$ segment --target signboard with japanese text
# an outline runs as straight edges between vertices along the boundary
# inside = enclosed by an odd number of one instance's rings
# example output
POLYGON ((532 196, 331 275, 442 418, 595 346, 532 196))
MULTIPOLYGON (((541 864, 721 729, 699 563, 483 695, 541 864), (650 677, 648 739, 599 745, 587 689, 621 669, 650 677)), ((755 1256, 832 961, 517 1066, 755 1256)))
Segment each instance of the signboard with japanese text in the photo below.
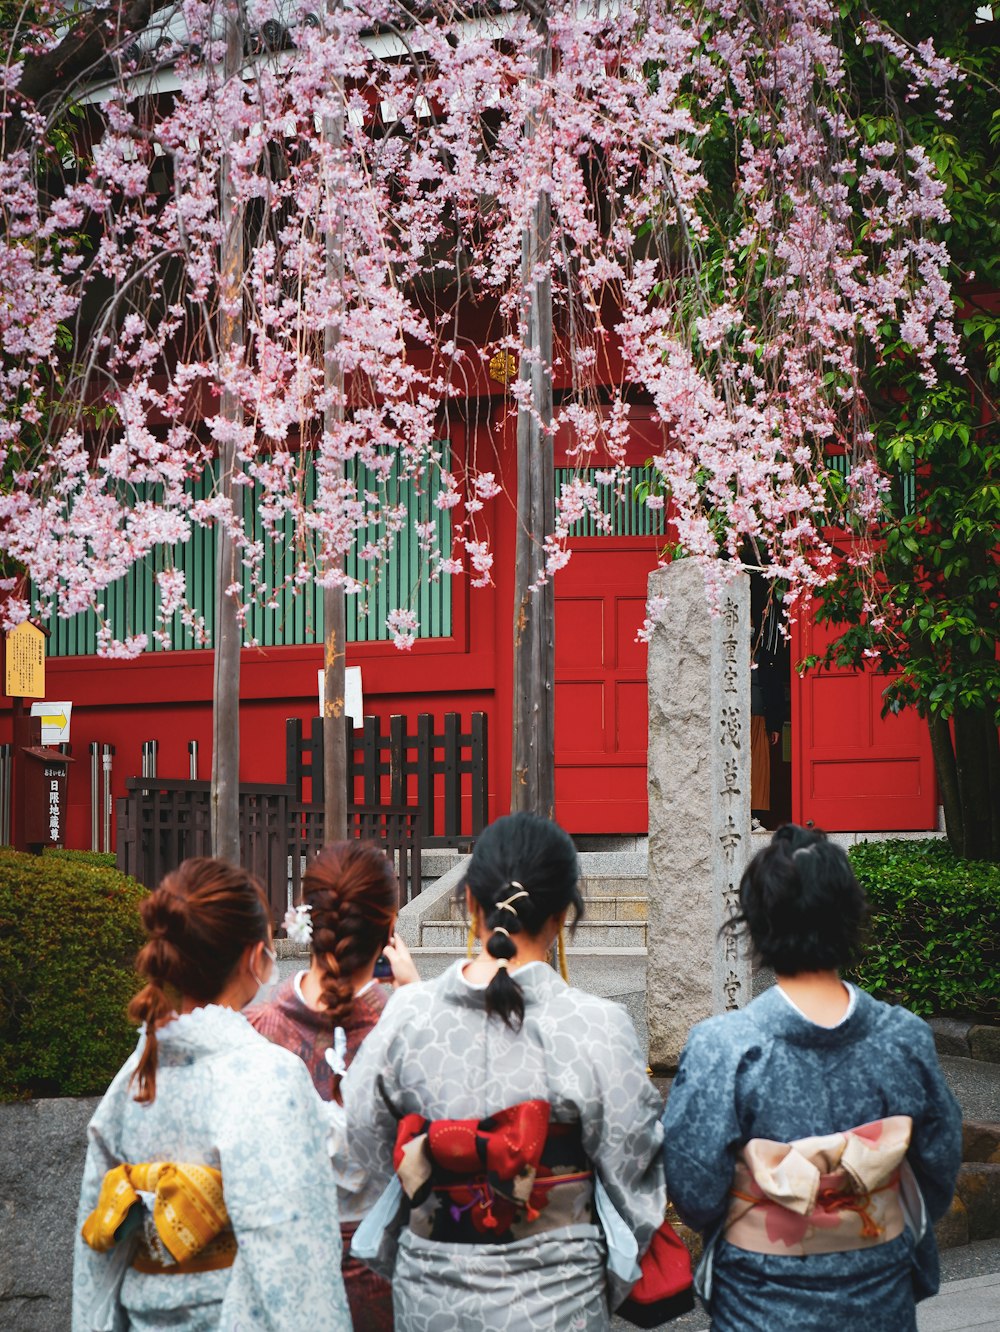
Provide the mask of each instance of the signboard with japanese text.
POLYGON ((15 626, 6 636, 5 647, 5 692, 8 697, 33 698, 43 697, 45 692, 45 633, 27 620, 15 626))

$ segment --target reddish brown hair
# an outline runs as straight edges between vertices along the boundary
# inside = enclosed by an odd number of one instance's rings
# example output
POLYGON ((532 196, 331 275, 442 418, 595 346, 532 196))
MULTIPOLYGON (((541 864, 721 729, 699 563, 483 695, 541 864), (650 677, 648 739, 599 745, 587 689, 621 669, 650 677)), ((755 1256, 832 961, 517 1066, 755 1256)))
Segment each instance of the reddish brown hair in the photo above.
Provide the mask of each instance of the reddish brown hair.
POLYGON ((182 996, 201 1004, 213 1001, 222 991, 247 946, 269 941, 271 930, 270 910, 260 885, 241 868, 219 859, 198 858, 186 860, 141 903, 140 912, 149 938, 136 958, 136 969, 148 982, 132 1001, 128 1012, 133 1020, 146 1023, 146 1040, 132 1080, 138 1084, 136 1101, 147 1104, 155 1099, 158 1055, 157 1029, 173 1015, 182 996))
MULTIPOLYGON (((355 974, 369 966, 388 941, 394 916, 398 908, 398 884, 391 861, 374 845, 354 840, 329 844, 322 849, 308 867, 303 878, 303 902, 311 906, 312 951, 322 970, 321 991, 322 1009, 332 1027, 344 1025, 353 1005, 355 974)), ((334 1096, 338 1095, 339 1078, 335 1080, 334 1096)))

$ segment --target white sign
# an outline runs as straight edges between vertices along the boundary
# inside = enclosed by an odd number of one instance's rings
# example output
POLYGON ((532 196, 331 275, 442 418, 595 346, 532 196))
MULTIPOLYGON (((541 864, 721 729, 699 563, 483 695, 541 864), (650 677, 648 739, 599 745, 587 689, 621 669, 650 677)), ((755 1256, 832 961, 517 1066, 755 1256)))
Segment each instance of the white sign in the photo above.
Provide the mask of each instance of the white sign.
POLYGON ((41 744, 53 746, 70 741, 70 731, 72 703, 68 701, 39 701, 32 704, 30 714, 41 718, 41 744))
MULTIPOLYGON (((362 673, 361 667, 345 667, 345 714, 351 717, 355 728, 361 728, 363 724, 363 706, 362 673)), ((319 669, 318 676, 319 717, 323 717, 325 705, 324 670, 319 669)))

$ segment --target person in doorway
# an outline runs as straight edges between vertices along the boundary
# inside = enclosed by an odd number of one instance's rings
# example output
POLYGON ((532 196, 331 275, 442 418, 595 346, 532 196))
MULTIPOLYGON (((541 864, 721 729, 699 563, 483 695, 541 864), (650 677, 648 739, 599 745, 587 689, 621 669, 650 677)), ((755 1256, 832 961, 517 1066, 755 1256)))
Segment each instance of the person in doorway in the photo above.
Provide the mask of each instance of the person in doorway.
MULTIPOLYGON (((364 1040, 378 1023, 389 996, 373 974, 384 952, 396 986, 420 980, 404 942, 393 933, 398 906, 398 884, 392 864, 379 848, 357 840, 326 845, 309 865, 303 878, 303 904, 289 915, 292 934, 311 942, 311 967, 282 982, 269 1002, 247 1010, 247 1017, 259 1033, 297 1054, 306 1064, 319 1095, 328 1103, 340 1103, 340 1083, 364 1040)), ((331 1111, 331 1150, 338 1187, 343 1249, 343 1273, 354 1327, 369 1332, 389 1332, 392 1328, 392 1296, 389 1284, 348 1254, 352 1236, 380 1190, 356 1178, 346 1157, 341 1116, 331 1111)))
MULTIPOLYGON (((632 1024, 619 1005, 572 988, 546 962, 568 914, 581 911, 577 854, 569 836, 549 820, 522 813, 498 819, 480 835, 467 869, 466 902, 483 949, 472 961, 457 962, 438 979, 398 992, 354 1060, 342 1087, 351 1157, 368 1180, 390 1181, 379 1226, 373 1225, 382 1205, 355 1237, 355 1251, 392 1274, 397 1332, 564 1332, 603 1332, 610 1327, 608 1250, 597 1219, 626 1231, 632 1255, 644 1253, 663 1220, 666 1201, 661 1154, 660 1098, 649 1079, 632 1024)), ((611 1304, 623 1299, 632 1281, 612 1288, 611 1304)))
POLYGON ((216 859, 191 859, 167 877, 140 907, 148 938, 135 963, 147 983, 132 1002, 131 1015, 144 1024, 137 1048, 115 1078, 90 1122, 74 1264, 72 1332, 140 1330, 301 1332, 302 1327, 351 1328, 339 1263, 337 1196, 326 1153, 326 1126, 321 1103, 300 1060, 257 1035, 240 1011, 267 980, 274 964, 269 907, 258 884, 240 868, 216 859))
POLYGON ((943 1078, 929 1028, 906 1009, 881 1003, 839 977, 856 955, 867 903, 844 852, 819 831, 786 824, 752 860, 740 884, 741 917, 760 963, 774 968, 778 982, 743 1010, 709 1019, 692 1029, 664 1114, 666 1173, 672 1201, 683 1219, 706 1236, 698 1287, 710 1310, 712 1332, 795 1331, 916 1332, 915 1302, 938 1289, 938 1261, 932 1224, 950 1205, 961 1155, 961 1113, 943 1078))
MULTIPOLYGON (((759 576, 751 582, 753 669, 751 675, 750 703, 751 721, 751 811, 759 826, 768 820, 772 805, 772 754, 777 753, 788 714, 787 692, 790 672, 790 651, 780 629, 780 601, 764 599, 767 585, 759 576)), ((771 589, 769 596, 774 599, 779 594, 771 589)))

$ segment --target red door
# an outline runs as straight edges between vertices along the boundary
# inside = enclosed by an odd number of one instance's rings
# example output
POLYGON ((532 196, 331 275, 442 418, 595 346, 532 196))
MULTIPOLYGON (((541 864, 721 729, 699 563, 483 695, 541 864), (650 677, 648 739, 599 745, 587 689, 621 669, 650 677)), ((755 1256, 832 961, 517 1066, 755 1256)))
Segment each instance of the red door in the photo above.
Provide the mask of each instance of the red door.
POLYGON ((579 833, 645 833, 647 829, 646 765, 647 745, 646 646, 634 640, 644 618, 647 576, 655 564, 659 538, 580 539, 573 542, 573 558, 555 579, 556 599, 556 818, 569 831, 579 833))
MULTIPOLYGON (((937 792, 927 724, 911 709, 881 718, 882 696, 888 677, 869 671, 839 669, 792 674, 793 778, 793 818, 799 823, 810 820, 827 831, 933 830, 937 824, 937 792)), ((793 628, 793 662, 822 650, 832 636, 830 628, 805 619, 793 628)))

